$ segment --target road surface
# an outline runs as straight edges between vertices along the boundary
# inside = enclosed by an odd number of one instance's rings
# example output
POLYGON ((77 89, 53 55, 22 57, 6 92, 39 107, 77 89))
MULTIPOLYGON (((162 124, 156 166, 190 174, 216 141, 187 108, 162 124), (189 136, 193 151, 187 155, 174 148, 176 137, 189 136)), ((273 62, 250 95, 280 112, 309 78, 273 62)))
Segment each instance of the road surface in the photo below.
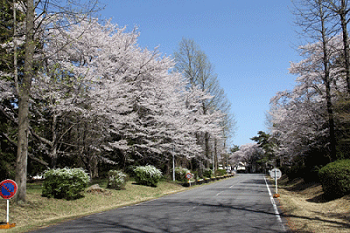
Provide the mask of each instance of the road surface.
POLYGON ((230 178, 207 185, 199 186, 187 191, 167 196, 154 200, 89 216, 66 222, 62 224, 41 229, 35 232, 49 233, 50 232, 82 232, 86 233, 93 232, 203 232, 266 232, 270 233, 277 232, 286 232, 285 227, 276 207, 274 200, 271 196, 272 188, 268 188, 263 174, 238 174, 234 178, 230 178))

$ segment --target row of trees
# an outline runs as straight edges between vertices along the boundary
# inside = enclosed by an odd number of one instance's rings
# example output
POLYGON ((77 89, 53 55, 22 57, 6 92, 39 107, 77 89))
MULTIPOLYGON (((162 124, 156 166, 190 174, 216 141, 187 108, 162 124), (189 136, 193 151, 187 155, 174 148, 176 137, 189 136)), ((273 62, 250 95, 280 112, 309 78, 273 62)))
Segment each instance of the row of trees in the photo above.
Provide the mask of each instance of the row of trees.
POLYGON ((255 143, 249 143, 239 146, 241 147, 235 146, 231 148, 231 153, 229 157, 230 162, 232 165, 236 165, 240 162, 246 163, 246 170, 249 172, 261 172, 266 173, 270 169, 275 166, 276 163, 278 163, 278 158, 275 157, 274 148, 275 150, 275 144, 273 143, 271 135, 263 131, 259 131, 257 136, 252 137, 251 139, 255 143))
POLYGON ((296 63, 291 63, 290 73, 297 75, 296 84, 293 90, 280 92, 271 100, 270 120, 271 126, 271 140, 275 145, 275 155, 281 159, 281 163, 297 167, 304 171, 311 171, 316 172, 319 168, 332 161, 342 158, 349 158, 349 138, 350 62, 348 26, 350 6, 348 0, 305 0, 295 3, 296 22, 300 29, 303 36, 307 43, 299 48, 303 60, 296 63))
POLYGON ((293 90, 288 90, 277 93, 271 100, 271 107, 268 117, 270 129, 270 134, 261 131, 251 139, 257 143, 245 144, 231 154, 231 160, 247 162, 250 166, 263 168, 270 165, 286 168, 285 172, 292 176, 302 176, 309 179, 316 178, 319 169, 330 162, 341 159, 350 157, 349 149, 350 123, 350 58, 348 29, 350 6, 348 0, 303 0, 294 2, 294 13, 296 17, 296 24, 300 30, 301 39, 306 43, 299 47, 300 53, 303 58, 300 62, 292 63, 289 70, 291 74, 297 75, 296 84, 293 90))
MULTIPOLYGON (((71 10, 73 5, 39 0, 35 6, 32 1, 12 1, 2 0, 1 18, 5 25, 1 29, 6 36, 1 42, 0 114, 1 132, 0 136, 2 169, 10 172, 12 167, 16 167, 15 179, 19 186, 17 198, 25 202, 27 166, 33 173, 44 169, 67 166, 73 167, 84 166, 93 178, 106 166, 117 166, 124 169, 131 165, 154 164, 166 173, 170 170, 173 156, 179 161, 191 162, 192 168, 201 170, 213 156, 217 158, 225 151, 226 141, 232 132, 234 122, 230 112, 230 106, 213 72, 212 66, 205 55, 193 41, 183 39, 175 56, 175 60, 163 56, 156 50, 141 49, 137 43, 139 35, 136 29, 129 31, 108 21, 103 23, 96 18, 86 18, 96 6, 93 2, 85 8, 85 12, 71 10)), ((9 172, 5 176, 12 176, 9 172)))

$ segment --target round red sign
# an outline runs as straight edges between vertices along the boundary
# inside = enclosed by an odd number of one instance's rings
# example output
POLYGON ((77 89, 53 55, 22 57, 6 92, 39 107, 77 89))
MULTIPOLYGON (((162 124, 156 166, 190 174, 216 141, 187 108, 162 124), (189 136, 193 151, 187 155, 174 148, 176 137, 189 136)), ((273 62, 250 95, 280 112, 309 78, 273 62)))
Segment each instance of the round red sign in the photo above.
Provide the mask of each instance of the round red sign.
POLYGON ((186 176, 187 179, 191 179, 192 178, 192 174, 191 173, 187 173, 186 176))
POLYGON ((15 181, 11 180, 7 179, 9 180, 5 180, 0 183, 0 196, 4 198, 5 199, 10 199, 16 194, 17 190, 17 185, 15 181))

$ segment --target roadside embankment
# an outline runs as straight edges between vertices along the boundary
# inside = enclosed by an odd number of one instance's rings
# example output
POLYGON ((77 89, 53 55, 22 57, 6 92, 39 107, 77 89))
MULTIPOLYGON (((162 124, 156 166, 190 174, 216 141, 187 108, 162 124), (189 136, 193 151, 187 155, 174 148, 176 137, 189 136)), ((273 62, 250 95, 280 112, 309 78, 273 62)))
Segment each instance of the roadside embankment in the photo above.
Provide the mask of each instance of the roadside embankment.
POLYGON ((297 179, 290 181, 286 177, 282 177, 279 181, 279 192, 280 196, 279 200, 281 205, 282 212, 282 216, 286 218, 291 232, 306 233, 310 232, 337 233, 350 232, 350 195, 345 196, 334 200, 325 200, 322 187, 319 183, 307 183, 302 179, 297 179))

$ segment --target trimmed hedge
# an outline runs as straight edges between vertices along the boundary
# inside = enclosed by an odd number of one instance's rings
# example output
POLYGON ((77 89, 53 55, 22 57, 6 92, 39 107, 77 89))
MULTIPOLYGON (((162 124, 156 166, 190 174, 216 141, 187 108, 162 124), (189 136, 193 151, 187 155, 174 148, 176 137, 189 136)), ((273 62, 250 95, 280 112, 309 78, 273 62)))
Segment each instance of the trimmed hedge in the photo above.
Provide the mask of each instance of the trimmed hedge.
POLYGON ((83 169, 79 168, 65 168, 61 169, 53 169, 47 170, 44 174, 44 180, 42 188, 42 196, 51 198, 51 197, 59 199, 68 199, 66 200, 76 199, 82 196, 81 192, 86 188, 90 180, 89 176, 83 169))
POLYGON ((162 174, 160 170, 155 167, 151 165, 146 165, 148 166, 141 166, 137 167, 132 171, 134 171, 134 175, 135 181, 139 184, 148 186, 152 186, 156 187, 158 183, 162 176, 162 174))
POLYGON ((326 166, 319 170, 319 176, 322 186, 323 190, 325 194, 328 198, 334 198, 341 197, 347 194, 350 194, 350 158, 345 160, 340 160, 327 164, 326 166))
POLYGON ((121 190, 119 189, 124 189, 126 184, 127 179, 127 175, 121 171, 115 170, 110 170, 108 173, 108 183, 107 188, 116 189, 121 190))

